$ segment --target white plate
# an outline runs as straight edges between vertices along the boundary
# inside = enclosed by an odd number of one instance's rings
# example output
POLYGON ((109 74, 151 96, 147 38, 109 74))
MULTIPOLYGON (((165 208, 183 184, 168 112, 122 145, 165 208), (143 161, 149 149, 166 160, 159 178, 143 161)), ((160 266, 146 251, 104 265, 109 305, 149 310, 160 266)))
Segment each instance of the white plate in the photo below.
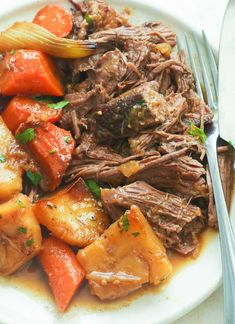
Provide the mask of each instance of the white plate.
MULTIPOLYGON (((88 324, 128 324, 140 324, 145 323, 152 324, 169 323, 177 319, 195 307, 211 294, 221 282, 221 270, 219 244, 218 234, 213 239, 209 241, 198 259, 186 266, 173 277, 169 284, 154 294, 147 294, 133 301, 129 306, 117 309, 100 311, 96 310, 92 311, 79 306, 79 302, 77 302, 77 307, 61 316, 57 311, 55 305, 51 300, 41 298, 31 293, 12 284, 7 285, 3 284, 0 285, 0 323, 9 324, 37 324, 65 323, 88 324)), ((167 12, 163 10, 153 1, 149 0, 140 0, 134 1, 128 0, 122 1, 114 0, 109 2, 120 10, 123 6, 134 8, 132 20, 138 23, 143 21, 160 20, 172 26, 173 30, 177 32, 182 32, 190 30, 190 26, 182 24, 181 20, 174 18, 174 11, 169 16, 170 6, 167 12)), ((7 27, 13 22, 19 20, 30 20, 38 9, 45 3, 54 2, 58 3, 58 1, 15 0, 9 7, 9 1, 1 1, 0 6, 0 29, 7 27)), ((235 203, 233 203, 232 214, 235 217, 235 203)), ((61 5, 67 3, 66 1, 60 1, 61 5)))

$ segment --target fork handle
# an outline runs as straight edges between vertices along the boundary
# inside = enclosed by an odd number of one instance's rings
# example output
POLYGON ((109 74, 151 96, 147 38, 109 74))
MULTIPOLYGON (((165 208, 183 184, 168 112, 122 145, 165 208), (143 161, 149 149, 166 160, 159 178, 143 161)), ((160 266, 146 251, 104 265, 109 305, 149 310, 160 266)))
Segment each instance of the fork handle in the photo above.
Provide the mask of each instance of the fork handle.
POLYGON ((211 147, 207 145, 207 155, 211 177, 213 187, 216 210, 220 235, 221 255, 223 274, 224 303, 224 319, 226 324, 235 324, 235 239, 232 227, 230 221, 225 200, 222 186, 218 164, 217 154, 217 150, 216 145, 211 145, 211 147))

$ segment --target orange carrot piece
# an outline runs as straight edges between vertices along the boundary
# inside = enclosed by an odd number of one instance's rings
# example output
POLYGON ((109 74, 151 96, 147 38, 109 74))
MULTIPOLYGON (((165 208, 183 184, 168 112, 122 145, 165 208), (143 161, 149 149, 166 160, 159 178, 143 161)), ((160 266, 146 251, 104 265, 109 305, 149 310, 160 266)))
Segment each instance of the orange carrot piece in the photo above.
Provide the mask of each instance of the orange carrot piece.
POLYGON ((27 145, 36 160, 45 174, 47 178, 48 182, 48 186, 47 190, 52 191, 56 189, 59 185, 72 157, 72 154, 75 147, 75 142, 70 132, 52 124, 47 122, 40 122, 40 124, 34 123, 28 123, 23 125, 17 132, 22 133, 25 129, 32 128, 34 129, 35 136, 34 139, 27 143, 27 145))
POLYGON ((31 120, 36 121, 46 121, 54 123, 61 119, 62 114, 62 110, 60 109, 55 110, 48 107, 47 103, 37 101, 30 98, 16 96, 11 100, 2 114, 2 117, 7 126, 11 131, 14 134, 20 125, 21 124, 31 120))
POLYGON ((77 290, 85 276, 84 271, 78 262, 75 255, 68 245, 61 241, 53 237, 49 237, 43 241, 42 248, 39 254, 39 259, 48 277, 49 282, 57 304, 60 310, 64 312, 68 306, 76 290, 77 290))
POLYGON ((59 6, 55 5, 48 5, 44 7, 36 14, 36 15, 33 20, 33 23, 37 24, 43 27, 55 35, 59 37, 65 37, 69 35, 73 27, 73 20, 71 11, 65 9, 59 6))
POLYGON ((4 96, 19 95, 35 95, 39 94, 44 95, 59 96, 63 96, 64 92, 62 84, 56 72, 55 65, 50 57, 42 52, 33 50, 25 50, 18 50, 13 53, 7 53, 4 59, 0 63, 0 94, 4 96))

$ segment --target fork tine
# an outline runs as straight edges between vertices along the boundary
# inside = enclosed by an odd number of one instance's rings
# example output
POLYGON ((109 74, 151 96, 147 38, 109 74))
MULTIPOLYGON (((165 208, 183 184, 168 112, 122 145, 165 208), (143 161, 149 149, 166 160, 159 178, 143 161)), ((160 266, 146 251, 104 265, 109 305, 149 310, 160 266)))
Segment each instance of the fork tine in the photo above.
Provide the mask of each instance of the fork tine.
POLYGON ((207 102, 210 107, 213 108, 215 107, 214 103, 213 96, 211 89, 211 85, 210 85, 208 73, 207 73, 203 58, 201 52, 199 48, 199 45, 196 37, 194 33, 193 34, 193 39, 195 43, 196 49, 200 64, 203 77, 204 84, 206 92, 207 98, 207 102))
POLYGON ((177 36, 177 45, 176 43, 177 47, 177 50, 180 51, 183 49, 182 43, 180 38, 177 36))
POLYGON ((209 43, 204 31, 203 29, 202 31, 203 39, 207 54, 208 60, 210 67, 212 76, 215 89, 216 95, 217 97, 218 85, 218 70, 217 65, 214 54, 210 46, 209 47, 209 43))
POLYGON ((195 62, 193 56, 191 48, 189 44, 188 37, 187 33, 184 34, 187 48, 188 51, 190 64, 193 71, 196 84, 196 89, 199 96, 202 100, 204 99, 201 87, 199 75, 197 70, 195 62))

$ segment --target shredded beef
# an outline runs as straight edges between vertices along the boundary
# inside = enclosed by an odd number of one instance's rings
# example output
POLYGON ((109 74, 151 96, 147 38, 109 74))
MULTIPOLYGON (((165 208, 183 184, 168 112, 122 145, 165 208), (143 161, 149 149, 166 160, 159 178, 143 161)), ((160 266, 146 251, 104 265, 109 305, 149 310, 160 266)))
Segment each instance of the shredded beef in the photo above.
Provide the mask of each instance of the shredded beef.
MULTIPOLYGON (((220 172, 223 189, 228 210, 229 210, 231 202, 232 193, 233 187, 233 151, 226 146, 224 147, 219 147, 218 150, 218 161, 220 172)), ((212 186, 211 179, 208 167, 207 168, 207 180, 209 192, 208 216, 208 222, 209 226, 213 227, 217 227, 217 219, 215 206, 214 201, 213 190, 212 186)))
POLYGON ((185 113, 183 118, 186 123, 192 122, 196 125, 200 127, 200 126, 204 126, 204 124, 208 124, 212 123, 213 115, 213 113, 210 108, 196 93, 196 92, 191 89, 186 95, 186 99, 188 103, 188 111, 185 113))
POLYGON ((77 10, 83 17, 82 22, 78 16, 79 22, 75 20, 75 24, 81 26, 78 28, 77 39, 85 39, 89 33, 93 32, 97 32, 101 30, 123 26, 129 26, 128 19, 128 12, 126 11, 120 14, 115 11, 112 7, 107 4, 102 0, 97 0, 93 1, 93 0, 86 1, 70 0, 77 10), (86 19, 88 15, 92 23, 90 26, 86 19))
MULTIPOLYGON (((64 128, 71 130, 78 144, 64 179, 67 182, 80 178, 96 180, 100 186, 108 184, 119 188, 102 191, 102 197, 111 215, 118 215, 132 204, 138 205, 142 210, 157 234, 167 248, 172 248, 184 254, 195 253, 198 245, 198 235, 206 226, 216 226, 216 217, 211 179, 207 167, 205 144, 188 133, 192 123, 203 130, 209 128, 213 118, 213 113, 206 103, 195 93, 195 84, 192 72, 185 62, 184 51, 175 51, 176 35, 171 29, 162 23, 152 22, 137 26, 130 25, 127 19, 127 13, 118 13, 102 0, 79 1, 71 0, 75 7, 73 11, 74 26, 70 38, 91 40, 97 42, 97 51, 93 56, 67 61, 61 69, 67 80, 65 98, 71 102, 64 108, 60 125, 64 128)), ((224 190, 228 205, 231 197, 232 157, 229 151, 219 154, 219 161, 224 190)))
POLYGON ((126 58, 120 50, 116 49, 116 50, 108 52, 103 55, 96 55, 86 60, 82 59, 74 61, 72 64, 76 65, 75 69, 81 71, 87 71, 88 77, 87 79, 73 87, 72 92, 67 94, 65 98, 70 101, 70 106, 68 106, 64 109, 61 124, 61 126, 68 129, 72 127, 71 109, 75 111, 78 117, 78 120, 85 117, 88 113, 94 109, 100 104, 107 102, 110 98, 110 95, 113 93, 124 76, 126 72, 126 58))
POLYGON ((156 43, 154 44, 161 43, 167 43, 171 45, 171 46, 175 46, 176 42, 176 36, 174 32, 167 26, 161 23, 157 22, 149 22, 151 23, 146 23, 141 26, 121 27, 106 30, 94 33, 89 36, 89 40, 94 40, 98 44, 102 44, 100 45, 106 44, 111 48, 122 45, 129 39, 132 39, 142 41, 156 43))
POLYGON ((66 174, 66 181, 70 181, 82 177, 86 179, 90 178, 100 182, 105 182, 117 186, 122 184, 134 182, 138 180, 143 180, 160 189, 167 189, 167 190, 189 198, 192 197, 208 197, 208 189, 204 178, 205 170, 200 162, 186 155, 188 150, 187 147, 175 152, 161 156, 159 152, 142 157, 135 155, 127 157, 123 157, 111 150, 111 148, 106 146, 96 145, 92 137, 88 136, 76 150, 74 156, 73 160, 66 174), (128 162, 133 162, 138 166, 135 172, 129 176, 125 176, 120 167, 128 162))
POLYGON ((204 157, 205 153, 205 148, 203 144, 202 144, 200 140, 190 135, 173 134, 167 133, 163 131, 159 131, 154 129, 145 133, 129 138, 130 149, 132 154, 136 154, 145 155, 149 152, 159 151, 160 153, 165 154, 173 152, 181 149, 187 147, 191 151, 200 154, 201 161, 204 157))
POLYGON ((142 160, 141 166, 140 170, 129 179, 129 182, 133 182, 139 180, 145 181, 157 188, 161 189, 165 189, 179 195, 190 198, 191 197, 208 197, 208 190, 206 182, 204 178, 205 170, 202 164, 196 160, 188 156, 180 156, 180 154, 185 155, 187 150, 187 147, 176 152, 171 153, 167 154, 162 157, 158 159, 151 158, 142 160))
POLYGON ((129 185, 121 187, 109 189, 102 189, 101 194, 101 198, 104 206, 111 217, 115 220, 121 216, 126 209, 130 208, 131 205, 137 205, 141 210, 149 222, 156 234, 162 241, 166 248, 171 248, 183 254, 188 254, 194 252, 198 246, 197 234, 201 232, 205 227, 205 220, 199 207, 192 205, 186 200, 174 195, 160 191, 142 181, 138 181, 129 185))

